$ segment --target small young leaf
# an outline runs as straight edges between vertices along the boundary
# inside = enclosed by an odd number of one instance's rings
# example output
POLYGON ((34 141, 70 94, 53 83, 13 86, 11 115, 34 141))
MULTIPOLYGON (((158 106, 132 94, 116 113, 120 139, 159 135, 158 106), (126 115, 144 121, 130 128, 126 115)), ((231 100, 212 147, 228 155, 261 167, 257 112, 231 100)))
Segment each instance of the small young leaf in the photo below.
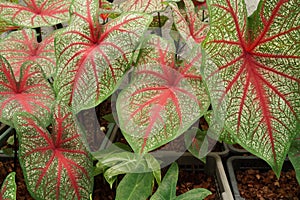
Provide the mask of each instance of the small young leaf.
POLYGON ((0 2, 0 14, 1 18, 10 23, 19 26, 32 28, 44 26, 54 25, 68 20, 69 16, 69 9, 71 1, 69 0, 49 0, 45 1, 35 0, 23 0, 25 5, 7 2, 0 2))
POLYGON ((146 199, 151 195, 152 191, 153 184, 154 178, 152 173, 148 172, 149 173, 129 173, 125 175, 125 176, 120 183, 117 188, 116 195, 116 200, 142 200, 146 199))
POLYGON ((11 68, 7 61, 0 55, 0 120, 6 124, 14 127, 12 120, 14 114, 18 112, 26 112, 30 113, 40 119, 43 119, 42 123, 46 126, 50 123, 50 118, 52 105, 54 100, 54 93, 52 88, 45 77, 43 72, 39 65, 31 61, 25 62, 21 68, 20 79, 17 83, 11 68))
POLYGON ((170 167, 167 172, 162 181, 156 192, 153 194, 150 200, 170 200, 175 199, 176 195, 176 188, 178 177, 179 169, 178 171, 178 166, 176 162, 174 162, 170 167))
POLYGON ((209 190, 202 188, 198 188, 190 190, 183 194, 177 197, 175 200, 201 200, 205 199, 208 195, 212 194, 209 190))
POLYGON ((53 129, 51 135, 47 130, 45 126, 35 117, 27 113, 21 113, 15 116, 14 119, 19 140, 20 149, 19 150, 19 160, 24 174, 27 187, 32 196, 36 199, 51 200, 67 199, 88 200, 93 188, 93 163, 90 155, 87 151, 81 140, 72 114, 67 107, 60 105, 56 105, 52 123, 53 129))
POLYGON ((1 188, 0 197, 1 200, 16 200, 16 193, 17 189, 15 181, 15 172, 11 172, 6 178, 3 183, 1 188))

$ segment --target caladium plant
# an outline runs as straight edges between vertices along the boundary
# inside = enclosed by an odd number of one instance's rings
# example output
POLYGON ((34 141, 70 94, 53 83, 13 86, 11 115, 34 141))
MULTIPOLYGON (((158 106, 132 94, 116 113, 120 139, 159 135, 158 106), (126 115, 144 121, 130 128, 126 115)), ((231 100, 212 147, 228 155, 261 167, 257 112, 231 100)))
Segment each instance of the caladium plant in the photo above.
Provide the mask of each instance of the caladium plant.
POLYGON ((10 172, 12 173, 8 174, 2 185, 0 193, 0 199, 3 200, 16 200, 16 190, 15 175, 17 173, 13 172, 10 172))
POLYGON ((38 64, 34 62, 30 61, 23 63, 20 70, 20 75, 19 80, 15 78, 12 69, 6 59, 0 56, 0 116, 0 121, 13 127, 14 125, 12 121, 13 115, 19 112, 26 112, 30 113, 39 118, 43 119, 42 123, 47 126, 50 122, 50 118, 52 111, 52 105, 55 98, 53 90, 51 86, 48 82, 42 70, 38 64))
POLYGON ((296 124, 299 120, 300 107, 299 103, 300 97, 299 93, 300 61, 299 49, 294 46, 299 44, 299 36, 300 24, 299 15, 300 9, 298 1, 274 0, 270 1, 261 0, 257 10, 251 16, 247 17, 245 2, 232 0, 222 1, 212 1, 208 0, 207 4, 210 12, 210 31, 206 39, 204 47, 211 60, 219 69, 213 70, 209 65, 205 66, 208 82, 211 77, 218 76, 224 81, 225 91, 212 91, 211 96, 220 94, 219 102, 226 101, 228 110, 225 118, 226 128, 238 143, 251 152, 267 161, 272 167, 278 176, 291 143, 296 133, 296 124))
POLYGON ((143 42, 136 67, 132 73, 132 80, 120 94, 117 100, 117 111, 121 130, 135 152, 143 153, 153 150, 174 139, 183 133, 204 114, 210 104, 208 95, 201 76, 200 71, 197 67, 201 62, 201 53, 197 47, 181 65, 175 62, 175 49, 174 45, 158 36, 151 36, 143 42))
POLYGON ((54 73, 56 64, 56 60, 54 52, 54 33, 43 39, 42 43, 38 43, 36 37, 36 32, 31 29, 24 29, 22 30, 13 32, 8 35, 4 40, 0 42, 0 53, 10 64, 13 70, 15 77, 19 79, 20 73, 20 68, 23 63, 27 61, 36 61, 42 68, 47 78, 51 77, 54 73))
POLYGON ((47 0, 43 1, 33 0, 23 0, 25 5, 5 1, 0 3, 0 13, 1 19, 10 23, 16 25, 23 27, 27 27, 31 28, 45 26, 54 25, 62 22, 66 22, 69 18, 69 8, 71 1, 69 0, 47 0))
POLYGON ((139 12, 152 13, 159 12, 165 10, 167 7, 165 0, 129 0, 125 1, 121 1, 120 3, 116 3, 115 9, 117 8, 124 12, 136 11, 139 12))
POLYGON ((37 199, 50 200, 57 199, 76 199, 78 200, 89 199, 93 186, 93 176, 92 159, 81 140, 72 113, 68 107, 61 105, 56 105, 54 111, 52 125, 52 132, 50 133, 43 124, 35 117, 28 113, 20 113, 14 116, 14 121, 18 135, 20 145, 19 154, 20 163, 22 167, 28 189, 33 197, 37 199))
POLYGON ((57 75, 54 85, 58 98, 72 106, 75 112, 96 106, 112 94, 125 72, 130 66, 131 59, 133 51, 138 43, 139 39, 143 34, 151 21, 151 16, 145 14, 131 13, 126 13, 102 26, 99 22, 99 6, 98 1, 88 0, 81 1, 75 0, 72 5, 72 19, 70 24, 65 31, 57 37, 55 46, 59 61, 57 75))

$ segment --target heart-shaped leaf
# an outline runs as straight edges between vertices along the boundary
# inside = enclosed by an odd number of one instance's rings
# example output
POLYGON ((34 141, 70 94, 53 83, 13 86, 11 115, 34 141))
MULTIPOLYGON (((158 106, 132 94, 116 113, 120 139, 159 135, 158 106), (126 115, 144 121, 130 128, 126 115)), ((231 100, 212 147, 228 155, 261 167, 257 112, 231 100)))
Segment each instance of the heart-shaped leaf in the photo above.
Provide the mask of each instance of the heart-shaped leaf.
POLYGON ((46 76, 46 77, 50 77, 55 72, 56 61, 54 51, 54 34, 47 36, 41 43, 37 43, 35 31, 31 29, 24 29, 22 30, 13 32, 8 35, 0 44, 0 54, 7 59, 11 66, 13 70, 15 76, 18 80, 20 73, 20 68, 22 64, 26 61, 36 61, 42 68, 46 76))
POLYGON ((197 68, 200 64, 201 58, 201 54, 198 48, 194 51, 190 53, 191 57, 186 59, 180 67, 175 62, 175 47, 158 36, 151 36, 144 42, 140 51, 139 59, 137 65, 132 74, 132 80, 129 84, 120 94, 117 100, 117 111, 119 119, 120 127, 125 137, 135 152, 148 152, 176 138, 184 132, 202 115, 209 105, 209 98, 203 83, 200 72, 197 68))
POLYGON ((125 72, 130 66, 132 53, 140 38, 151 21, 151 16, 145 14, 127 13, 109 22, 103 26, 99 24, 99 8, 98 1, 86 0, 75 0, 72 9, 72 20, 69 27, 57 38, 56 45, 56 49, 59 61, 59 68, 56 80, 54 84, 56 92, 58 93, 58 98, 72 105, 73 109, 77 112, 83 109, 94 107, 112 94, 125 72))
MULTIPOLYGON (((248 19, 244 1, 229 0, 225 1, 220 0, 214 1, 207 1, 210 14, 210 31, 205 42, 205 48, 213 63, 217 65, 217 70, 212 69, 212 65, 207 65, 205 69, 208 79, 217 76, 223 80, 225 88, 218 102, 226 101, 228 110, 225 118, 226 128, 239 144, 252 153, 262 158, 270 164, 278 177, 291 142, 295 135, 296 124, 299 120, 300 106, 299 83, 300 71, 299 38, 300 22, 299 18, 300 8, 298 1, 274 0, 260 0, 259 9, 248 19)), ((220 91, 215 91, 211 95, 218 95, 220 91)))
POLYGON ((1 200, 16 200, 16 193, 17 189, 15 181, 15 172, 11 172, 6 178, 3 183, 1 188, 0 197, 1 200))
POLYGON ((55 111, 53 116, 52 131, 51 135, 48 131, 38 119, 27 113, 22 113, 14 117, 20 146, 19 153, 19 159, 25 178, 27 187, 32 196, 36 199, 50 200, 59 199, 69 199, 88 200, 92 192, 93 184, 93 165, 91 157, 81 140, 72 114, 67 107, 60 105, 56 105, 55 111))
POLYGON ((170 5, 173 10, 172 15, 173 13, 174 23, 175 25, 177 30, 185 41, 189 48, 193 48, 193 46, 198 44, 202 42, 204 40, 209 28, 208 24, 202 21, 198 14, 196 13, 194 5, 192 1, 190 0, 183 0, 183 1, 185 5, 185 13, 181 13, 181 11, 175 3, 170 3, 170 5))
POLYGON ((43 1, 37 0, 23 0, 24 5, 8 2, 0 2, 0 15, 2 19, 12 24, 24 27, 28 27, 31 28, 45 26, 53 25, 69 20, 69 9, 71 1, 69 0, 47 0, 43 1))
POLYGON ((20 75, 20 80, 17 82, 14 76, 11 68, 8 62, 4 58, 0 56, 0 120, 4 123, 9 125, 13 127, 14 125, 12 122, 13 115, 18 112, 26 112, 30 113, 38 118, 43 119, 44 126, 50 123, 51 108, 54 100, 54 93, 52 88, 45 77, 43 72, 39 65, 33 62, 27 62, 22 65, 20 75))

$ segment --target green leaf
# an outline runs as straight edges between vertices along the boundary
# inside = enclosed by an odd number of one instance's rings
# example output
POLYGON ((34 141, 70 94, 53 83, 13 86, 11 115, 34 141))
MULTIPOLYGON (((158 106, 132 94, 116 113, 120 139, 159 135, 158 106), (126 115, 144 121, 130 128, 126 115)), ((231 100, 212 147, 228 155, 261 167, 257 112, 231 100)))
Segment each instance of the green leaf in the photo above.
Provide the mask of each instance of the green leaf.
POLYGON ((227 103, 227 111, 224 117, 226 129, 236 142, 250 152, 263 159, 271 166, 278 177, 296 131, 296 125, 299 120, 300 107, 299 105, 300 97, 299 93, 300 75, 299 33, 300 27, 300 22, 299 18, 300 8, 298 0, 261 0, 258 8, 251 17, 247 19, 247 11, 244 1, 228 0, 207 0, 210 16, 210 30, 203 45, 211 61, 205 68, 205 76, 209 86, 211 79, 219 78, 219 82, 223 81, 225 88, 222 92, 217 88, 210 92, 212 98, 218 97, 218 103, 227 103), (215 64, 218 69, 213 69, 215 64))
POLYGON ((296 177, 299 184, 300 184, 300 123, 298 123, 298 133, 295 138, 290 148, 288 156, 294 167, 296 173, 296 177))
POLYGON ((170 167, 168 170, 161 183, 157 190, 152 196, 150 200, 172 200, 176 198, 176 188, 178 177, 178 172, 179 172, 177 163, 175 161, 170 167))
POLYGON ((15 172, 10 172, 12 173, 8 174, 2 185, 0 195, 0 199, 3 200, 16 200, 16 195, 17 187, 15 181, 15 172))
POLYGON ((112 185, 116 179, 116 176, 120 174, 130 173, 134 172, 138 173, 147 172, 152 172, 156 179, 159 184, 160 180, 160 165, 156 159, 152 156, 150 154, 142 155, 123 151, 125 152, 117 153, 112 153, 100 159, 98 159, 101 164, 102 165, 108 169, 104 172, 104 176, 108 183, 112 186, 112 185))
POLYGON ((200 200, 205 199, 208 195, 212 194, 209 190, 202 188, 197 188, 195 189, 189 190, 189 191, 177 197, 175 200, 200 200))
POLYGON ((116 200, 144 200, 148 198, 151 195, 152 191, 153 184, 154 178, 152 173, 127 173, 120 183, 117 188, 116 195, 116 200))

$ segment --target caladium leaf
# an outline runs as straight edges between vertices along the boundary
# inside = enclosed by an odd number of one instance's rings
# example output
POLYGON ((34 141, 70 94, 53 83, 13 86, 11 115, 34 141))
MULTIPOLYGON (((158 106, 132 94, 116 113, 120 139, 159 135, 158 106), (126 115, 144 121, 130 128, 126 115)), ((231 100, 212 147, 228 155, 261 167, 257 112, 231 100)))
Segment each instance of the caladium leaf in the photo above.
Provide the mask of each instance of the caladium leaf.
POLYGON ((16 200, 16 193, 17 189, 15 181, 15 172, 11 172, 6 178, 3 183, 1 188, 0 197, 1 200, 16 200))
POLYGON ((299 184, 300 184, 300 124, 298 124, 298 128, 299 126, 297 133, 296 138, 294 139, 288 154, 289 158, 293 165, 296 172, 296 177, 299 184))
POLYGON ((202 21, 195 9, 193 2, 190 0, 183 0, 185 5, 185 13, 181 13, 181 11, 175 3, 171 3, 169 4, 171 7, 173 11, 174 25, 175 23, 176 28, 189 47, 189 48, 193 48, 193 46, 198 44, 202 42, 204 40, 207 33, 209 29, 209 27, 207 23, 202 21))
POLYGON ((14 125, 12 122, 13 115, 18 112, 26 112, 30 113, 38 118, 43 119, 43 123, 47 126, 50 122, 50 118, 52 105, 54 100, 54 94, 53 90, 51 86, 45 77, 43 72, 39 65, 35 63, 30 61, 24 63, 21 68, 20 76, 20 80, 18 82, 14 76, 11 68, 8 62, 4 58, 0 56, 0 120, 4 123, 9 125, 13 127, 14 125))
MULTIPOLYGON (((295 135, 296 124, 299 119, 300 108, 299 103, 300 97, 299 93, 300 59, 298 44, 300 25, 299 15, 300 11, 299 1, 274 0, 270 1, 262 0, 257 11, 248 19, 244 1, 236 1, 232 0, 224 1, 219 0, 215 1, 207 1, 211 22, 210 31, 205 42, 205 48, 214 64, 218 66, 218 70, 212 70, 209 64, 205 69, 208 80, 217 75, 224 81, 225 89, 218 100, 227 102, 226 128, 239 144, 252 153, 262 158, 270 164, 278 177, 291 142, 295 135)), ((216 95, 221 91, 215 91, 216 95)))
POLYGON ((166 9, 167 6, 168 5, 164 3, 164 0, 125 0, 127 1, 123 1, 119 4, 116 4, 115 2, 116 7, 120 9, 124 12, 128 12, 132 11, 149 13, 153 13, 162 11, 166 9))
POLYGON ((132 80, 129 84, 119 95, 117 101, 117 111, 119 119, 119 124, 124 136, 132 148, 136 152, 147 152, 157 148, 176 138, 188 129, 207 109, 209 105, 209 98, 203 83, 200 72, 197 68, 200 64, 201 58, 201 53, 196 50, 190 53, 191 57, 186 59, 180 67, 175 62, 175 48, 165 40, 157 36, 150 36, 142 45, 137 65, 132 74, 132 80))
POLYGON ((23 0, 25 5, 18 4, 9 2, 0 2, 0 15, 2 19, 12 24, 24 27, 32 28, 44 26, 54 25, 69 20, 69 9, 71 1, 69 0, 43 0, 45 1, 37 0, 23 0))
POLYGON ((93 163, 90 154, 86 149, 80 138, 80 133, 78 133, 72 113, 68 108, 62 105, 56 105, 53 118, 52 129, 52 133, 49 133, 45 126, 35 117, 27 113, 23 113, 15 115, 14 119, 19 140, 20 149, 19 150, 19 159, 25 178, 27 187, 32 196, 36 199, 50 200, 59 199, 69 199, 88 200, 92 192, 93 184, 93 163))
POLYGON ((147 172, 149 173, 129 173, 125 175, 125 176, 120 183, 117 188, 116 195, 116 199, 114 200, 129 200, 146 199, 151 195, 153 187, 153 182, 154 178, 152 174, 153 173, 147 172))
POLYGON ((108 169, 104 172, 104 176, 108 183, 112 186, 112 185, 116 179, 117 175, 122 174, 136 172, 134 173, 139 173, 152 172, 158 183, 160 183, 161 177, 160 169, 160 165, 159 163, 152 155, 148 154, 142 155, 130 152, 124 151, 123 149, 123 152, 117 153, 113 153, 109 154, 104 157, 96 157, 101 165, 106 167, 108 169))
POLYGON ((97 1, 87 0, 82 1, 76 0, 74 5, 71 24, 57 39, 56 44, 56 48, 60 66, 58 71, 56 80, 54 84, 56 92, 58 93, 58 98, 71 105, 76 113, 85 108, 91 108, 98 104, 112 94, 120 80, 129 66, 133 50, 137 44, 139 39, 142 35, 151 21, 151 16, 145 14, 127 13, 109 22, 103 26, 99 24, 99 6, 97 1))
POLYGON ((22 64, 27 61, 36 61, 42 68, 47 78, 54 74, 56 63, 54 48, 54 34, 52 34, 47 37, 40 43, 37 42, 36 35, 35 31, 31 29, 24 29, 22 30, 13 32, 8 35, 0 44, 0 54, 7 59, 11 66, 13 70, 15 76, 18 80, 20 73, 20 68, 22 64))

